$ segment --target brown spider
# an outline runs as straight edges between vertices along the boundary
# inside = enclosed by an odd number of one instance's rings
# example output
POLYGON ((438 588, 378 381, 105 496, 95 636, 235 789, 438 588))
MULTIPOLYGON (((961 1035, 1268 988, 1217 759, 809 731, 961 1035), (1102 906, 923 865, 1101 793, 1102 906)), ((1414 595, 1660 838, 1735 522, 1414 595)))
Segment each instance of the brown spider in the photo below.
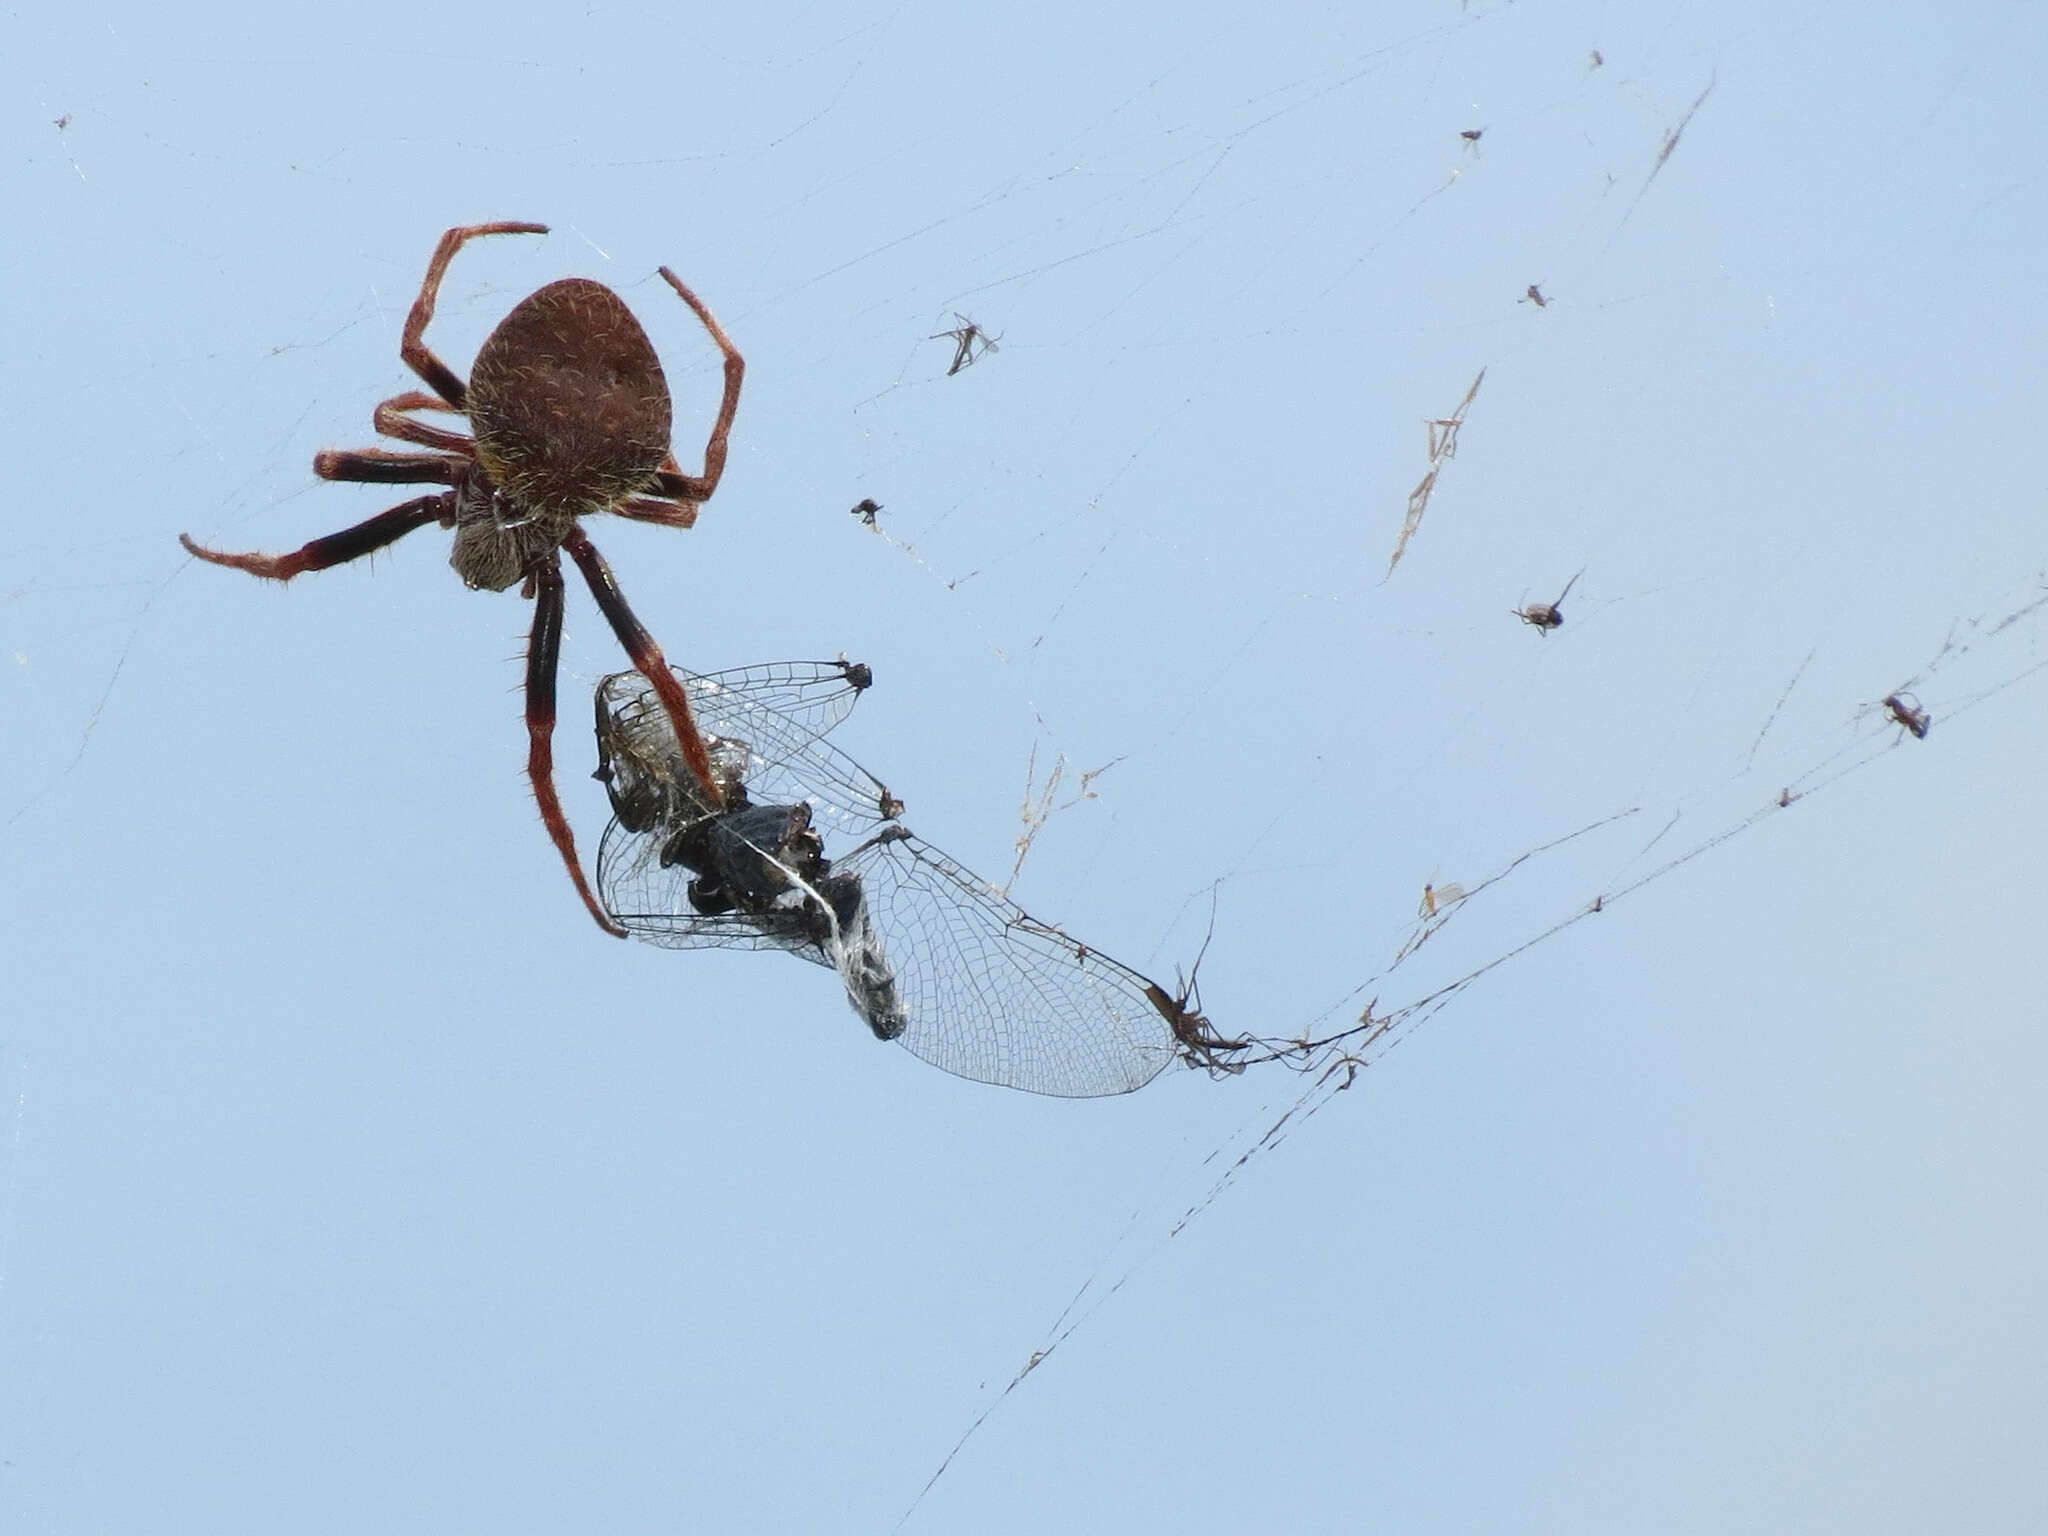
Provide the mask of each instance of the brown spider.
POLYGON ((698 477, 683 473, 670 450, 671 402, 660 362, 644 331, 618 294, 591 279, 569 278, 545 286, 518 303, 483 342, 466 385, 423 342, 446 268, 463 243, 479 235, 547 232, 541 223, 497 222, 451 229, 440 239, 402 333, 401 358, 433 391, 404 391, 377 406, 372 420, 379 434, 437 451, 405 454, 381 449, 324 450, 315 456, 314 473, 326 480, 447 485, 285 555, 217 552, 181 535, 184 548, 201 559, 279 581, 354 560, 436 521, 455 532, 450 562, 469 587, 502 591, 517 583, 536 604, 525 681, 529 778, 545 824, 585 905, 602 929, 623 939, 627 932, 602 910, 586 880, 553 783, 551 743, 564 593, 558 550, 572 557, 635 668, 654 683, 676 731, 684 758, 714 804, 724 802, 685 692, 577 520, 603 512, 686 530, 719 485, 743 378, 744 361, 704 304, 665 266, 659 273, 698 317, 724 356, 724 392, 698 477), (473 436, 427 424, 415 416, 424 410, 467 416, 473 436))

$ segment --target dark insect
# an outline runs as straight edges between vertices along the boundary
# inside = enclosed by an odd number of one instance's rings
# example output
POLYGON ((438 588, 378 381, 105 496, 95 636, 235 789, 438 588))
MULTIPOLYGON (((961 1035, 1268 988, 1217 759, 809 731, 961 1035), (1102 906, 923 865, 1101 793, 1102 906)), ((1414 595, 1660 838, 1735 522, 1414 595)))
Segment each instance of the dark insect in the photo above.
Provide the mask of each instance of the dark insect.
POLYGON ((1541 308, 1547 308, 1551 301, 1540 291, 1540 285, 1532 283, 1527 288, 1525 294, 1525 301, 1530 302, 1541 308))
POLYGON ((1562 603, 1580 576, 1584 574, 1583 570, 1572 577, 1556 600, 1548 603, 1531 603, 1510 612, 1547 636, 1548 632, 1561 627, 1564 621, 1562 603))
POLYGON ((598 853, 598 888, 608 912, 635 936, 663 946, 779 950, 837 971, 851 1006, 875 1034, 958 1076, 1045 1094, 1085 1098, 1133 1091, 1177 1059, 1222 1071, 1243 1043, 1216 1036, 1188 988, 1178 995, 1033 916, 900 824, 904 803, 857 764, 819 739, 845 716, 867 674, 842 664, 782 664, 700 676, 678 671, 708 742, 723 807, 713 807, 683 767, 650 683, 636 672, 609 676, 596 690, 599 776, 608 786, 616 815, 598 853))
POLYGON ((1461 130, 1460 138, 1469 144, 1477 144, 1483 136, 1484 128, 1477 129, 1461 130))
POLYGON ((659 273, 701 321, 724 356, 724 391, 698 476, 683 473, 670 450, 671 402, 661 364, 645 332, 617 293, 592 280, 570 277, 544 286, 514 307, 480 347, 466 385, 423 342, 444 274, 457 249, 477 235, 547 232, 544 224, 500 222, 451 229, 440 239, 402 333, 401 358, 433 391, 400 393, 377 406, 372 421, 380 434, 435 451, 323 450, 313 464, 322 479, 387 484, 440 483, 448 490, 416 498, 284 556, 219 552, 180 535, 186 550, 204 560, 280 581, 363 557, 432 522, 455 531, 450 563, 470 588, 502 591, 516 584, 536 604, 525 673, 528 774, 547 829, 593 919, 618 937, 626 932, 604 914, 585 878, 553 782, 551 745, 564 594, 558 551, 568 551, 632 662, 655 679, 672 745, 711 801, 721 794, 704 743, 656 642, 632 613, 610 570, 577 521, 600 512, 687 530, 720 482, 744 373, 743 360, 708 309, 666 266, 659 273), (466 416, 472 436, 428 424, 417 415, 429 411, 466 416))
POLYGON ((860 516, 865 526, 876 527, 877 515, 883 506, 871 498, 863 498, 850 509, 850 515, 860 516))
POLYGON ((974 321, 955 312, 954 318, 961 323, 957 327, 931 336, 926 339, 952 339, 956 344, 955 354, 946 375, 951 377, 983 356, 996 350, 1000 337, 991 336, 974 321))
POLYGON ((1925 739, 1931 727, 1931 716, 1910 693, 1898 692, 1886 696, 1882 703, 1892 721, 1909 732, 1917 739, 1925 739))

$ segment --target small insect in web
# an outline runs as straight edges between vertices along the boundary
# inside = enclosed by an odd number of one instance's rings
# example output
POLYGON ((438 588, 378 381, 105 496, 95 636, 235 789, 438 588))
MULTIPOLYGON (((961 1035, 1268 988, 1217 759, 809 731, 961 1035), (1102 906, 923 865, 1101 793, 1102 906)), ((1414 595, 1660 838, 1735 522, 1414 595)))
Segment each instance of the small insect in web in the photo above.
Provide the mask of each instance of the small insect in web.
POLYGON ((883 509, 882 505, 872 498, 863 498, 849 510, 849 515, 859 517, 865 526, 872 528, 876 527, 878 513, 883 509))
POLYGON ((1468 893, 1465 887, 1455 882, 1448 882, 1440 886, 1426 882, 1424 887, 1422 900, 1418 909, 1418 916, 1426 919, 1435 918, 1466 898, 1468 893))
POLYGON ((1457 907, 1469 897, 1470 891, 1457 882, 1425 883, 1417 912, 1420 924, 1397 952, 1395 963, 1399 964, 1429 941, 1447 923, 1457 907))
POLYGON ((1552 300, 1543 294, 1539 284, 1531 283, 1526 289, 1524 298, 1520 302, 1532 303, 1539 308, 1547 308, 1552 300))
POLYGON ((955 312, 954 318, 961 323, 953 329, 934 334, 926 339, 951 339, 957 344, 955 353, 946 375, 951 377, 981 358, 998 350, 999 336, 991 336, 977 322, 955 312))
POLYGON ((842 664, 789 664, 710 674, 676 673, 706 734, 721 800, 714 806, 684 767, 649 682, 637 672, 608 676, 595 693, 599 768, 616 812, 598 853, 598 888, 607 912, 633 935, 660 946, 780 950, 836 972, 852 1009, 875 1035, 961 1077, 1056 1096, 1091 1097, 1133 1091, 1176 1060, 1222 1072, 1240 1043, 1215 1034, 1190 986, 1176 994, 1024 910, 901 824, 905 804, 882 783, 821 738, 844 717, 867 674, 842 664))
POLYGON ((529 779, 546 827, 591 917, 616 937, 626 932, 604 914, 585 878, 553 781, 552 750, 558 657, 565 603, 559 553, 568 551, 628 656, 654 679, 675 748, 706 796, 721 794, 685 694, 578 520, 601 513, 687 530, 721 481, 744 373, 744 361, 704 303, 665 266, 659 274, 694 313, 724 357, 724 390, 698 476, 683 473, 670 449, 671 400, 658 356, 642 327, 616 292, 592 280, 571 277, 546 285, 517 304, 482 343, 465 383, 429 349, 424 339, 446 270, 461 246, 480 235, 547 232, 544 224, 500 222, 449 229, 434 252, 402 333, 400 358, 432 391, 406 391, 381 402, 372 416, 378 434, 434 451, 406 454, 377 448, 320 451, 313 468, 321 479, 379 484, 441 484, 449 489, 419 497, 285 555, 219 552, 180 535, 186 550, 203 560, 279 581, 364 557, 433 522, 455 532, 450 562, 469 588, 503 591, 517 584, 535 606, 525 681, 529 779), (421 411, 466 416, 472 436, 427 424, 421 411))
POLYGON ((1563 625, 1564 619, 1562 604, 1576 582, 1584 573, 1583 569, 1572 577, 1558 597, 1550 603, 1529 603, 1510 612, 1545 635, 1563 625))
POLYGON ((1211 926, 1191 967, 1171 997, 1158 983, 1147 983, 1144 991, 1156 1010, 1166 1018, 1190 1065, 1203 1067, 1215 1075, 1241 1073, 1245 1067, 1238 1057, 1256 1043, 1247 1037, 1226 1038, 1218 1034, 1200 1007, 1199 971, 1214 933, 1214 914, 1212 905, 1211 926))
POLYGON ((1900 691, 1887 695, 1881 703, 1891 720, 1917 739, 1925 739, 1931 727, 1931 717, 1911 693, 1900 691))

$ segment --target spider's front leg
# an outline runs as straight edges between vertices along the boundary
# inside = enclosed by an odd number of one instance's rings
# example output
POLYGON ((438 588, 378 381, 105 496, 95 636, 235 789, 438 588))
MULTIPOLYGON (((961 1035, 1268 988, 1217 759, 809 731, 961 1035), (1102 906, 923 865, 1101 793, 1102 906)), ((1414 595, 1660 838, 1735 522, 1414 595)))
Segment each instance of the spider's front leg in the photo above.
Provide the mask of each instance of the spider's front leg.
POLYGON ((466 385, 424 343, 424 333, 434 314, 440 285, 450 261, 464 243, 477 236, 506 233, 547 233, 547 225, 507 221, 459 227, 446 231, 439 241, 402 333, 400 358, 450 406, 460 411, 466 402, 466 385))
POLYGON ((633 614, 606 563, 579 526, 573 526, 561 544, 577 562, 600 607, 630 658, 659 696, 674 727, 683 757, 712 807, 724 807, 726 798, 714 773, 708 751, 683 687, 669 667, 658 644, 633 614))
POLYGON ((708 500, 716 490, 726 464, 729 434, 736 412, 744 376, 744 360, 709 309, 668 267, 659 268, 660 274, 698 317, 723 355, 724 387, 719 411, 706 446, 702 476, 684 475, 675 469, 672 455, 657 474, 657 494, 667 499, 696 503, 708 500))
POLYGON ((544 823, 587 909, 601 928, 615 937, 626 938, 628 932, 606 914, 591 890, 581 867, 573 836, 561 806, 553 779, 552 735, 556 719, 556 682, 564 609, 564 590, 558 562, 552 556, 531 574, 536 608, 527 661, 525 716, 529 735, 528 775, 544 823))
MULTIPOLYGON (((446 492, 403 503, 348 529, 311 541, 293 553, 282 555, 225 552, 198 545, 188 534, 180 534, 180 543, 195 557, 265 578, 286 581, 306 571, 323 569, 367 555, 419 528, 447 520, 453 516, 453 492, 446 492)), ((427 477, 412 472, 400 478, 414 481, 427 477)), ((368 475, 331 477, 335 478, 376 478, 368 475)))

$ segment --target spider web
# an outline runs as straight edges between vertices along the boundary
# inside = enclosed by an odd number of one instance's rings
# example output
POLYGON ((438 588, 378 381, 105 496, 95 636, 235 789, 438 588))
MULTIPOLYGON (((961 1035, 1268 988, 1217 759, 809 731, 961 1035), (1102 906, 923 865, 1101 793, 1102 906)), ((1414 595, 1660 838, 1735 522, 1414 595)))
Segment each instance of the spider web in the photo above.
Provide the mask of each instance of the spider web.
MULTIPOLYGON (((2041 1409, 2034 945, 2044 568, 2028 315, 2043 249, 2025 144, 2040 41, 1987 15, 1933 30, 1843 7, 1612 10, 1446 3, 1374 17, 1039 14, 995 35, 901 6, 823 32, 812 14, 692 23, 614 7, 550 32, 455 11, 407 19, 406 45, 505 88, 421 93, 419 53, 370 24, 312 81, 281 33, 206 60, 138 18, 53 22, 19 173, 42 304, 15 314, 22 514, 0 589, 8 682, 4 812, 24 1018, 4 1042, 7 1500, 51 1526, 121 1525, 177 1496, 214 1529, 251 1528, 218 1446, 236 1443, 307 1525, 332 1507, 609 1522, 904 1528, 1813 1525, 2018 1524, 2031 1493, 1984 1466, 2041 1409), (547 218, 553 238, 466 253, 449 277, 434 344, 459 369, 511 301, 571 271, 613 283, 651 329, 669 370, 685 467, 716 399, 716 358, 652 274, 667 261, 714 307, 750 362, 726 484, 692 533, 594 526, 634 605, 677 662, 702 670, 846 651, 877 683, 835 738, 909 801, 919 831, 1065 929, 1162 978, 1196 960, 1207 1013, 1276 1056, 1230 1081, 1175 1075, 1107 1108, 976 1091, 879 1048, 810 967, 602 945, 562 884, 519 777, 519 602, 461 593, 432 534, 280 593, 186 565, 173 537, 283 549, 385 504, 309 477, 314 448, 363 445, 432 238, 469 217, 547 218), (617 60, 683 48, 687 96, 618 90, 617 60), (1514 618, 1579 574, 1554 632, 1514 618), (1914 740, 1880 704, 1904 690, 1932 719, 1914 740), (319 1399, 334 1421, 249 1408, 319 1399)), ((604 820, 579 698, 623 662, 575 593, 556 756, 587 860, 604 820)))

